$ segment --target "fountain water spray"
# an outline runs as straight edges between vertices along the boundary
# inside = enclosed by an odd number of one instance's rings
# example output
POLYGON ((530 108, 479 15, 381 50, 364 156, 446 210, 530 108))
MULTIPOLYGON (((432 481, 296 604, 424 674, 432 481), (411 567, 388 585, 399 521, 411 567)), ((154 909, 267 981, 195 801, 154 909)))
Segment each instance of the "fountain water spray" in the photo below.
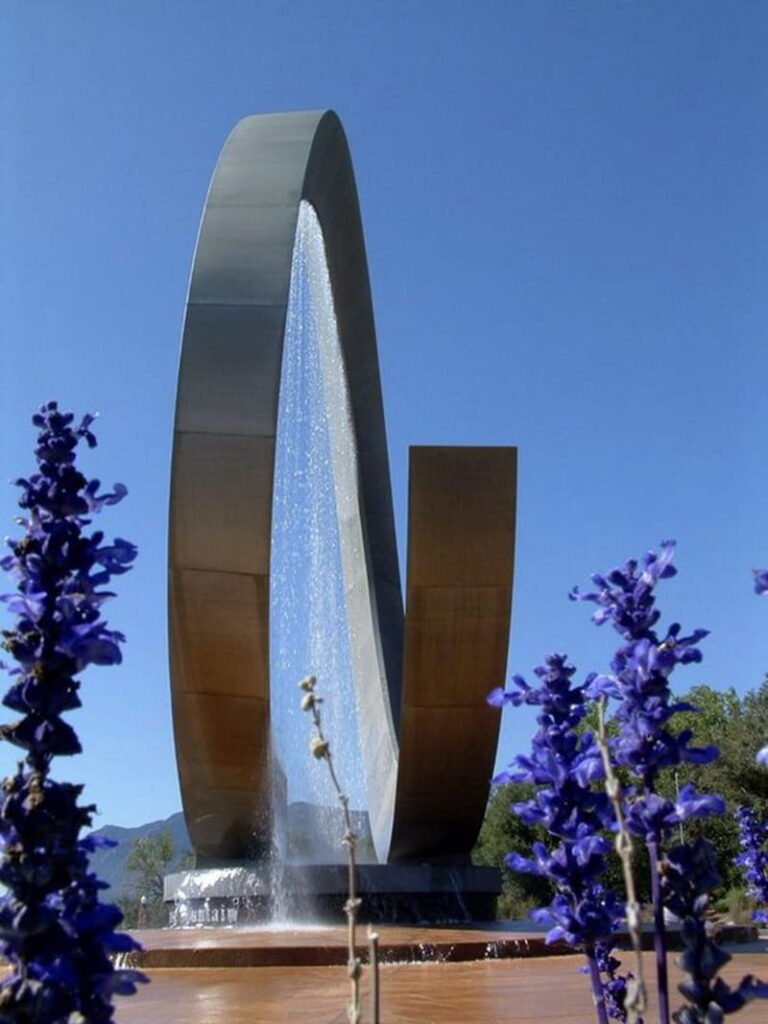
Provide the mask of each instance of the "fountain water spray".
MULTIPOLYGON (((273 790, 273 801, 285 800, 277 851, 288 864, 339 863, 338 837, 342 830, 336 796, 321 765, 306 762, 303 726, 295 702, 295 680, 313 671, 321 687, 335 696, 325 711, 327 727, 335 739, 335 757, 353 807, 367 807, 356 712, 338 518, 357 516, 356 458, 346 383, 321 228, 311 204, 300 203, 291 274, 278 419, 271 560, 270 698, 274 755, 278 763, 277 776, 285 778, 285 793, 273 790)), ((361 835, 362 859, 373 860, 370 838, 361 835)), ((355 828, 367 832, 366 813, 355 814, 355 828)))

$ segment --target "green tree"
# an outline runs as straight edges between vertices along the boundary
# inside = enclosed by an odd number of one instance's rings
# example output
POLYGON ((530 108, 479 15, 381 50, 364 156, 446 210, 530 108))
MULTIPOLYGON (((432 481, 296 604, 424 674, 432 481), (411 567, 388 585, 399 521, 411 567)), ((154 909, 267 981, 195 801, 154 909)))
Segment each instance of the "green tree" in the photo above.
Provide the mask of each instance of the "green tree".
MULTIPOLYGON (((717 690, 707 685, 696 685, 677 699, 695 706, 696 711, 681 711, 671 717, 667 727, 674 733, 690 728, 692 735, 692 745, 702 747, 714 745, 721 751, 718 759, 703 765, 686 763, 660 773, 657 785, 659 793, 671 799, 685 783, 693 783, 701 793, 719 793, 727 802, 727 814, 687 821, 681 830, 681 837, 687 841, 703 835, 713 844, 719 872, 723 880, 721 892, 743 887, 741 871, 734 861, 739 852, 738 829, 732 813, 740 803, 768 809, 768 771, 756 764, 754 755, 761 744, 765 729, 763 723, 768 717, 768 680, 758 690, 749 692, 741 700, 734 689, 717 690)), ((636 882, 640 888, 642 901, 648 899, 646 875, 639 862, 644 858, 644 844, 636 844, 636 882)), ((591 707, 580 727, 597 731, 597 705, 591 707)), ((607 882, 622 891, 624 885, 617 879, 614 884, 614 864, 609 860, 607 882)), ((609 718, 607 725, 608 735, 616 735, 615 722, 609 718)), ((630 779, 619 769, 619 777, 626 785, 630 779)))
POLYGON ((170 832, 164 831, 141 837, 133 842, 126 863, 127 870, 135 875, 134 888, 138 896, 146 896, 148 902, 155 903, 162 902, 163 897, 164 877, 167 868, 173 857, 174 852, 170 832))
MULTIPOLYGON (((742 804, 752 807, 763 817, 768 817, 768 770, 755 762, 755 753, 764 745, 768 718, 768 680, 767 676, 760 686, 740 698, 734 689, 718 690, 706 685, 696 685, 678 699, 696 707, 697 711, 678 712, 670 719, 669 728, 675 732, 690 728, 695 746, 716 745, 721 755, 707 765, 683 764, 660 775, 658 786, 660 793, 672 799, 680 787, 691 781, 701 793, 719 793, 727 802, 727 814, 686 822, 682 831, 686 842, 704 834, 714 846, 718 868, 722 878, 721 897, 731 890, 744 890, 744 880, 735 860, 739 853, 738 827, 733 815, 736 807, 742 804)), ((531 787, 521 784, 494 787, 473 857, 474 863, 496 865, 502 869, 502 894, 499 904, 499 917, 524 917, 530 908, 548 903, 551 898, 548 884, 538 877, 511 872, 504 864, 504 855, 513 850, 527 856, 535 839, 548 843, 547 833, 522 824, 508 805, 530 797, 531 787)), ((635 878, 641 903, 650 899, 647 852, 643 843, 635 843, 635 878)), ((623 880, 617 855, 611 853, 607 860, 605 885, 623 894, 623 880)), ((593 705, 578 728, 597 732, 597 708, 593 705)), ((609 718, 607 725, 608 735, 616 735, 616 724, 609 718)))
POLYGON ((720 752, 718 758, 706 765, 684 764, 675 769, 665 772, 659 788, 665 795, 672 797, 679 786, 691 781, 701 792, 718 793, 726 800, 727 814, 685 823, 683 830, 686 841, 703 834, 714 846, 723 890, 740 889, 744 885, 741 870, 734 862, 739 852, 738 827, 733 815, 739 805, 744 804, 754 808, 764 815, 768 809, 768 771, 755 762, 755 754, 762 744, 768 712, 768 679, 756 689, 739 698, 733 688, 720 691, 706 685, 695 686, 680 698, 698 708, 696 712, 679 712, 669 721, 672 730, 691 729, 695 746, 716 745, 720 752))
POLYGON ((765 723, 768 718, 768 678, 757 689, 749 691, 740 699, 733 688, 719 691, 705 685, 695 686, 680 698, 698 708, 697 712, 678 712, 669 723, 674 730, 690 728, 695 746, 713 744, 719 748, 720 754, 716 760, 706 765, 684 764, 677 769, 678 784, 690 781, 703 790, 720 793, 726 800, 731 812, 740 802, 763 810, 768 809, 768 771, 755 762, 755 754, 764 741, 765 723))
POLYGON ((768 770, 755 761, 756 752, 765 744, 766 726, 768 719, 768 676, 758 687, 746 693, 740 703, 738 713, 729 725, 721 743, 721 762, 728 769, 730 793, 726 797, 736 803, 743 803, 752 806, 764 817, 768 812, 768 770))
MULTIPOLYGON (((173 861, 178 857, 170 834, 166 829, 140 838, 133 842, 126 861, 126 868, 133 876, 133 892, 120 902, 129 927, 145 926, 158 927, 167 924, 167 914, 163 903, 164 887, 164 877, 173 861)), ((192 855, 188 852, 181 859, 178 869, 183 870, 190 865, 192 855)))

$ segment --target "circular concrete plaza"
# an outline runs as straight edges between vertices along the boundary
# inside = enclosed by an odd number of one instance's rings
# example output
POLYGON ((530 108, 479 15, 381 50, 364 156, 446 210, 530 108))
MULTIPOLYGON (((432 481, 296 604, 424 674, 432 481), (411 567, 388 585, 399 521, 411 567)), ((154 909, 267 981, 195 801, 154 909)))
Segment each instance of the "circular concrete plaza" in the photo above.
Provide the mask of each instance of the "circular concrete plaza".
MULTIPOLYGON (((335 950, 345 956, 342 929, 325 929, 300 933, 207 933, 166 933, 141 935, 147 946, 187 949, 184 963, 206 962, 205 950, 222 949, 222 962, 237 963, 235 950, 256 945, 268 950, 289 949, 289 958, 300 960, 305 965, 148 968, 151 984, 142 988, 137 996, 117 1000, 117 1024, 269 1024, 282 1020, 297 1024, 345 1024, 348 983, 343 965, 311 966, 313 947, 319 954, 314 959, 333 959, 335 950)), ((532 956, 507 951, 506 958, 383 964, 380 971, 381 1024, 591 1024, 594 1017, 587 980, 579 970, 584 958, 576 955, 532 956)), ((383 948, 424 947, 444 950, 446 956, 462 956, 461 951, 484 941, 491 955, 500 933, 438 929, 380 929, 383 948)), ((746 974, 768 976, 768 941, 729 947, 734 957, 721 974, 731 984, 746 974)), ((733 1018, 741 1024, 757 1024, 766 1020, 766 1002, 755 1000, 733 1018)), ((682 977, 670 955, 670 990, 673 1009, 681 1003, 675 987, 682 977)), ((371 1021, 367 1001, 370 973, 365 969, 363 985, 363 1022, 371 1021)), ((647 953, 644 960, 647 981, 652 978, 653 954, 647 953)), ((656 1020, 656 1003, 652 997, 646 1021, 656 1020)), ((630 954, 623 954, 624 965, 628 968, 630 954)))

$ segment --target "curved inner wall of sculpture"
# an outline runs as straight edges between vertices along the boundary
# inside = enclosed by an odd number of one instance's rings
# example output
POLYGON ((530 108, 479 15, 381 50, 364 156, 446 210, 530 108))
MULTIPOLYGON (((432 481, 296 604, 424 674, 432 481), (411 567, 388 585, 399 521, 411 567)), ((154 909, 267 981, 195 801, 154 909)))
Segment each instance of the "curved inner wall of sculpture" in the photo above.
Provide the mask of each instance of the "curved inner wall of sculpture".
MULTIPOLYGON (((290 402, 300 411, 307 396, 289 397, 292 360, 308 358, 306 340, 292 353, 291 273, 304 261, 311 270, 304 284, 317 341, 315 378, 327 416, 317 435, 326 445, 325 512, 303 531, 322 545, 338 536, 339 553, 332 587, 319 581, 309 552, 303 557, 306 593, 315 586, 321 599, 333 591, 336 611, 312 612, 299 592, 292 606, 322 634, 325 629, 343 637, 338 600, 343 591, 349 653, 349 683, 327 680, 326 697, 354 718, 351 736, 335 748, 342 758, 358 736, 372 837, 379 860, 466 860, 482 819, 498 734, 498 713, 485 704, 484 695, 505 676, 514 545, 516 454, 511 448, 417 448, 410 451, 407 614, 403 614, 373 316, 355 183, 344 133, 335 114, 314 112, 247 118, 235 127, 224 147, 209 190, 197 244, 184 323, 173 448, 169 543, 171 680, 176 747, 185 816, 199 862, 264 857, 272 847, 293 782, 278 702, 270 695, 282 658, 280 593, 297 586, 290 550, 292 504, 283 487, 293 474, 275 464, 276 438, 291 427, 290 402), (338 337, 328 332, 334 313, 338 337), (273 800, 270 779, 282 796, 273 800)), ((345 784, 356 794, 359 783, 352 768, 345 784)), ((300 675, 319 667, 302 664, 300 675)))
POLYGON ((316 675, 325 734, 331 741, 335 769, 349 799, 358 838, 357 855, 360 863, 375 859, 368 820, 366 791, 377 779, 365 780, 358 727, 366 712, 358 703, 353 678, 361 673, 384 673, 380 662, 352 664, 352 650, 376 651, 374 619, 364 613, 371 605, 361 519, 357 460, 346 377, 341 353, 322 230, 312 205, 301 201, 292 263, 280 389, 274 482, 270 578, 270 687, 272 743, 280 782, 273 794, 277 813, 276 840, 282 859, 288 863, 336 863, 340 857, 339 838, 344 829, 338 802, 325 763, 309 756, 310 716, 300 710, 297 681, 308 674, 316 675), (361 591, 362 607, 356 617, 358 631, 367 633, 367 642, 350 644, 347 605, 356 587, 361 591))

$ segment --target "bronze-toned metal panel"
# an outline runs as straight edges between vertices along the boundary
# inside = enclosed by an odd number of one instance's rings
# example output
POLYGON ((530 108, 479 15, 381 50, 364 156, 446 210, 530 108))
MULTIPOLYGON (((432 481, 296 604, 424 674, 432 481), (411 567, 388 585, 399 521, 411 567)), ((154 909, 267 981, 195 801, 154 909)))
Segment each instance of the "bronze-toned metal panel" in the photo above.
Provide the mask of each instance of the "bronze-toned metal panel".
POLYGON ((466 679, 485 680, 486 693, 499 683, 498 670, 506 661, 509 633, 510 586, 452 587, 414 587, 409 590, 408 629, 419 642, 409 644, 406 649, 404 670, 407 679, 418 680, 418 685, 408 689, 408 707, 476 707, 477 690, 466 686, 466 679))
POLYGON ((211 789, 206 789, 187 780, 182 771, 179 775, 189 794, 185 804, 185 812, 195 821, 195 850, 199 862, 206 860, 218 862, 230 860, 255 859, 268 855, 270 851, 264 837, 269 834, 271 810, 266 801, 265 793, 251 790, 244 792, 226 789, 219 785, 211 789))
POLYGON ((171 539, 171 557, 173 565, 214 571, 268 575, 271 520, 271 492, 274 461, 274 442, 272 438, 184 433, 177 435, 175 448, 176 470, 172 486, 173 509, 171 539))
POLYGON ((486 805, 498 735, 499 713, 485 704, 486 693, 505 678, 514 555, 516 492, 516 450, 512 448, 418 448, 410 450, 408 560, 403 696, 398 777, 390 860, 467 857, 475 841, 486 805))
POLYGON ((260 760, 260 752, 266 748, 266 742, 259 742, 260 736, 266 737, 268 732, 268 703, 262 699, 209 693, 188 693, 174 695, 174 715, 184 729, 195 737, 194 757, 187 760, 202 761, 214 766, 218 764, 239 765, 243 782, 252 779, 260 760), (248 745, 249 755, 243 758, 244 744, 248 745))
POLYGON ((177 692, 227 695, 235 697, 257 697, 265 702, 269 699, 267 674, 269 657, 268 636, 259 628, 268 618, 268 579, 264 576, 191 570, 177 570, 170 579, 171 606, 174 619, 171 633, 176 645, 172 653, 177 692), (181 637, 186 637, 186 644, 179 643, 181 637))
POLYGON ((270 817, 268 811, 267 788, 262 785, 269 772, 269 726, 267 701, 221 694, 201 693, 184 694, 175 692, 173 701, 174 723, 177 733, 185 736, 186 748, 178 760, 180 780, 185 796, 185 812, 194 823, 196 852, 202 857, 236 858, 266 846, 270 817))
POLYGON ((423 447, 410 448, 408 548, 408 594, 412 588, 499 586, 508 590, 512 579, 515 527, 516 449, 503 447, 423 447))

